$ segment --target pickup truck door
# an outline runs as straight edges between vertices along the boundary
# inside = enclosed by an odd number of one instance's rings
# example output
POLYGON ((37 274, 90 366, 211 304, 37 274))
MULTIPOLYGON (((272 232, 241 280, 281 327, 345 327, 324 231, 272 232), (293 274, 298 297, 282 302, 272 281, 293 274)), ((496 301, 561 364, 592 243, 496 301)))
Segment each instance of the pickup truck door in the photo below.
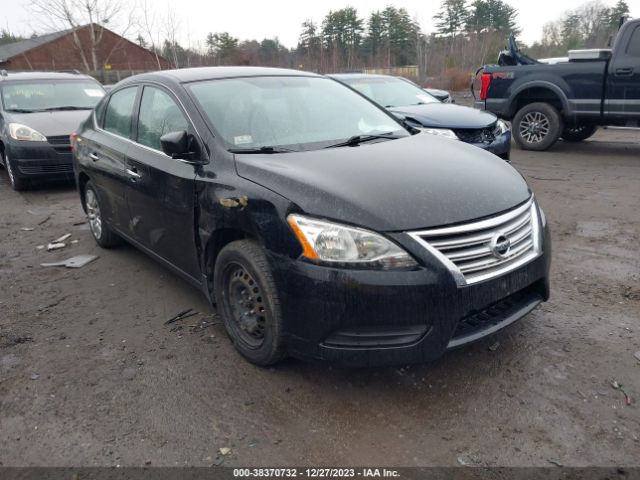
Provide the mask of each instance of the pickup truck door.
POLYGON ((160 87, 144 85, 137 120, 135 142, 128 151, 125 171, 129 179, 127 197, 130 219, 127 232, 139 243, 189 276, 197 280, 201 279, 196 245, 195 218, 195 166, 170 158, 161 151, 160 137, 166 133, 174 131, 192 130, 186 116, 172 95, 160 87))
POLYGON ((640 22, 635 22, 621 31, 614 47, 614 56, 610 62, 607 81, 607 89, 604 110, 606 119, 619 118, 632 120, 640 120, 640 22))

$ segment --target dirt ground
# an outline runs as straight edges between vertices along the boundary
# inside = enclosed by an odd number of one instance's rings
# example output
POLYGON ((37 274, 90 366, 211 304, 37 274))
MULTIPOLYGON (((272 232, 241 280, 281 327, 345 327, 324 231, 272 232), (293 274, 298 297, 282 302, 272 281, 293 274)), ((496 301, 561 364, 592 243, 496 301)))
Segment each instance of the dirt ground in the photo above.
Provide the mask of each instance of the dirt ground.
POLYGON ((17 193, 10 190, 4 171, 0 176, 0 466, 179 465, 382 465, 395 466, 458 465, 638 465, 640 450, 640 362, 633 355, 640 350, 640 133, 602 131, 582 145, 560 144, 546 154, 513 150, 513 165, 528 179, 550 221, 553 239, 552 299, 521 321, 492 338, 448 354, 436 363, 401 369, 350 370, 290 360, 274 369, 261 369, 247 364, 232 348, 215 313, 196 290, 130 246, 107 251, 97 247, 85 225, 72 225, 84 219, 75 190, 68 186, 17 193), (40 267, 40 263, 83 253, 100 255, 98 260, 79 270, 40 267), (79 242, 54 253, 36 248, 68 231, 79 242), (202 313, 169 326, 164 322, 188 307, 202 313), (230 447, 230 454, 220 457, 218 449, 230 447), (633 399, 627 405, 624 391, 633 399))

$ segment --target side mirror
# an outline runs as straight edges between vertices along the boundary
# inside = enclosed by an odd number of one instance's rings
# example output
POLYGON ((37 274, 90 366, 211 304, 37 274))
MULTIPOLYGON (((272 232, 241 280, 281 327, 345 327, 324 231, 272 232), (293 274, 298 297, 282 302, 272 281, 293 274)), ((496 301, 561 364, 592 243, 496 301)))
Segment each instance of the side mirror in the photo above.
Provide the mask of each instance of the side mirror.
POLYGON ((161 147, 163 152, 172 158, 186 161, 190 163, 204 163, 198 160, 197 148, 194 148, 195 141, 192 136, 185 131, 176 131, 167 133, 160 138, 161 147))

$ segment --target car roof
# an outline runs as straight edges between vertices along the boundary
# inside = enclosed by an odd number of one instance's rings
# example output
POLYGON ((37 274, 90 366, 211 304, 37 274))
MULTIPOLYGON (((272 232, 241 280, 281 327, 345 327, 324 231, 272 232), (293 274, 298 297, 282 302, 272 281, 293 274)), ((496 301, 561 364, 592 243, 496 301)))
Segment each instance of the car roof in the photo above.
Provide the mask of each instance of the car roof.
POLYGON ((321 76, 310 72, 290 69, 261 67, 227 66, 219 67, 203 67, 168 70, 157 71, 133 76, 125 79, 123 83, 131 81, 169 79, 181 83, 185 83, 206 80, 226 78, 267 76, 296 76, 319 77, 321 76))
POLYGON ((0 82, 7 81, 20 80, 89 80, 96 81, 93 77, 77 72, 64 72, 42 71, 2 71, 0 74, 0 82))

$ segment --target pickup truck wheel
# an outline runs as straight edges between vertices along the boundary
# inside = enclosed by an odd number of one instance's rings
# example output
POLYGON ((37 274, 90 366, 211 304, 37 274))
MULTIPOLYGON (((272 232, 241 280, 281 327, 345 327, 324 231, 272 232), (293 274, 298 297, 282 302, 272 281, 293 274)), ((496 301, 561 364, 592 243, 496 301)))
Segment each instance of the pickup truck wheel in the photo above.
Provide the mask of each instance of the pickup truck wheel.
POLYGON ((252 363, 261 366, 269 366, 283 359, 286 355, 282 316, 279 297, 268 261, 264 251, 257 242, 250 240, 239 240, 230 243, 221 250, 215 263, 213 284, 214 296, 228 334, 239 353, 252 363))
POLYGON ((598 129, 597 125, 582 124, 580 125, 565 126, 561 136, 562 139, 569 142, 579 142, 584 140, 592 136, 598 129))
POLYGON ((90 230, 97 244, 103 248, 111 248, 120 244, 121 240, 111 229, 103 219, 97 193, 91 181, 86 183, 84 191, 84 205, 89 224, 90 230))
POLYGON ((558 139, 563 131, 563 121, 557 109, 548 103, 537 102, 526 105, 517 112, 513 121, 513 134, 517 144, 523 149, 527 150, 542 151, 546 150, 552 146, 558 139))

